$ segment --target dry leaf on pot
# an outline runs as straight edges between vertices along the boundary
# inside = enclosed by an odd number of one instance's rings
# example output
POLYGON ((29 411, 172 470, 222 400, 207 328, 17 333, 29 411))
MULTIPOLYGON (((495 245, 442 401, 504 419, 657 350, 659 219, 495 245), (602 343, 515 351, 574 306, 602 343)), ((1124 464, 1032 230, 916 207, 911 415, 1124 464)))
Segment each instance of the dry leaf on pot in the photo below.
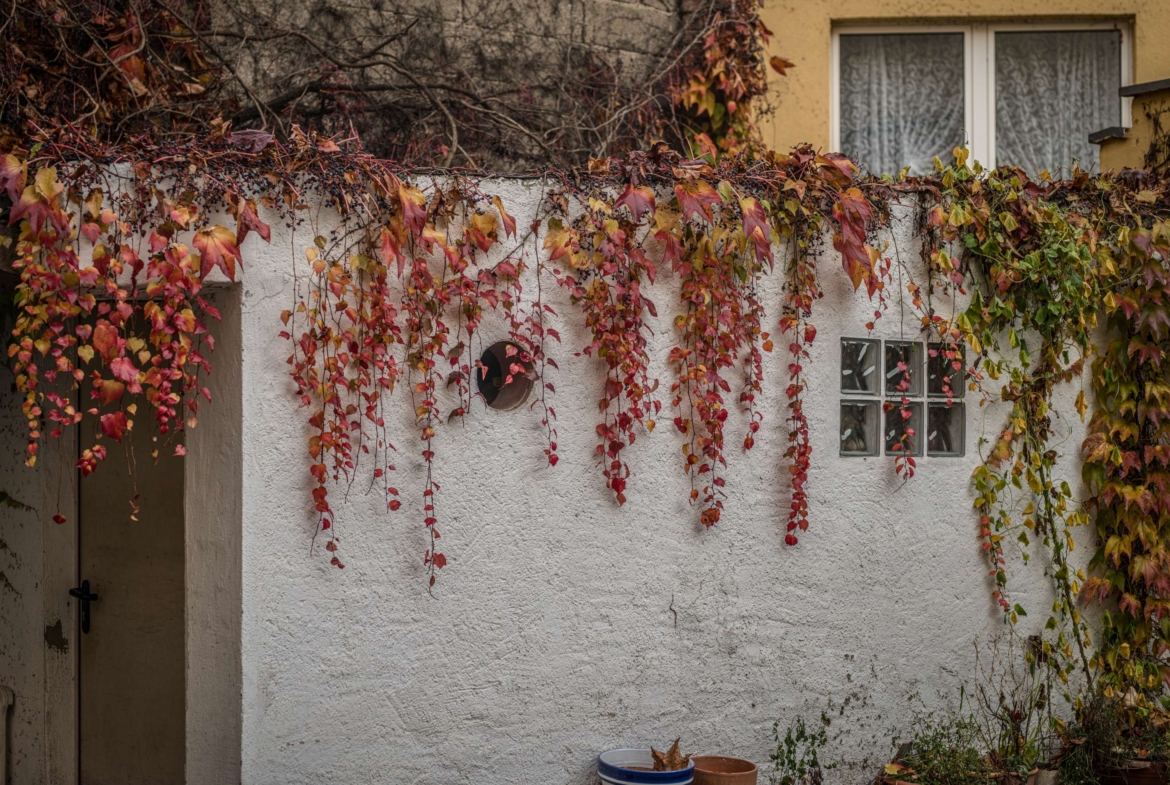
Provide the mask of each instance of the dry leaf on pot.
POLYGON ((651 747, 651 751, 654 762, 654 771, 671 771, 684 769, 688 764, 690 759, 690 755, 682 755, 679 750, 679 742, 682 737, 678 737, 665 754, 651 747))

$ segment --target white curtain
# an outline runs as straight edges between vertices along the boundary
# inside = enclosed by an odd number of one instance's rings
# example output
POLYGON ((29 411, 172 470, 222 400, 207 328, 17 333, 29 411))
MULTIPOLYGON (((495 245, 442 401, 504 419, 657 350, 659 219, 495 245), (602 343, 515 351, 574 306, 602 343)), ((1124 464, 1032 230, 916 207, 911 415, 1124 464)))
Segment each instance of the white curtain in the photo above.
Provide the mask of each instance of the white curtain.
POLYGON ((952 149, 964 142, 964 38, 962 33, 934 33, 926 34, 861 34, 840 36, 839 66, 841 151, 852 156, 874 173, 895 173, 909 165, 913 174, 930 173, 934 155, 948 162, 952 149))
POLYGON ((996 119, 996 165, 1016 165, 1034 175, 1046 169, 1056 176, 1061 169, 1067 172, 1075 158, 1085 168, 1099 164, 1098 147, 1087 142, 1089 133, 1120 124, 1120 33, 1114 30, 1091 31, 997 32, 995 39, 996 119))

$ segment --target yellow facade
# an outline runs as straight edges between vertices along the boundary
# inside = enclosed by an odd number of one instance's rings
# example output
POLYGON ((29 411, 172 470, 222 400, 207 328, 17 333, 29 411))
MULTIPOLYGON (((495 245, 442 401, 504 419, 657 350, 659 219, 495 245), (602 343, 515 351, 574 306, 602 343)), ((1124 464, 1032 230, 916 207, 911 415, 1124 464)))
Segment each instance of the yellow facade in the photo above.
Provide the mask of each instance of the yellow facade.
MULTIPOLYGON (((1170 125, 1167 121, 1170 116, 1170 88, 1141 93, 1133 98, 1132 115, 1132 126, 1126 130, 1123 137, 1104 140, 1100 146, 1100 170, 1130 168, 1143 168, 1147 165, 1146 156, 1159 132, 1165 134, 1170 125), (1155 119, 1160 123, 1161 128, 1155 128, 1155 119)), ((1163 162, 1153 161, 1155 166, 1163 162)))
POLYGON ((772 96, 776 109, 774 116, 762 120, 764 139, 773 149, 786 150, 803 141, 826 150, 830 142, 830 85, 832 32, 835 26, 860 24, 925 25, 982 22, 1051 22, 1130 21, 1133 33, 1132 46, 1133 75, 1131 81, 1137 83, 1170 78, 1170 0, 766 0, 761 17, 774 34, 769 53, 785 57, 796 65, 784 76, 772 73, 772 96))

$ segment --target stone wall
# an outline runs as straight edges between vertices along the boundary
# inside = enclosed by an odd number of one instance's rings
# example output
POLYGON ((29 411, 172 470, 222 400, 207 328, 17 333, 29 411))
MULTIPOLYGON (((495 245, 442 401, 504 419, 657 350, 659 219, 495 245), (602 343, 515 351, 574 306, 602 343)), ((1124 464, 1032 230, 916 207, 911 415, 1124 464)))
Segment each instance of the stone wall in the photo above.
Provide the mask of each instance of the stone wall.
MULTIPOLYGON (((214 44, 258 97, 269 101, 310 80, 323 79, 354 87, 355 93, 343 98, 358 106, 371 99, 370 86, 409 83, 407 69, 455 114, 499 111, 537 130, 548 150, 522 132, 505 143, 465 141, 475 163, 489 170, 510 171, 548 162, 606 133, 604 129, 544 133, 562 117, 579 116, 587 123, 598 123, 599 115, 579 108, 594 92, 603 105, 613 98, 607 84, 647 84, 660 72, 683 23, 683 10, 672 0, 363 0, 345 5, 314 0, 215 0, 209 17, 214 44), (295 35, 269 38, 280 31, 302 32, 336 47, 338 59, 375 63, 363 74, 341 71, 295 35), (470 101, 462 105, 459 90, 469 90, 487 102, 470 101), (356 54, 373 53, 382 42, 396 33, 402 37, 364 59, 356 54)), ((393 125, 394 114, 431 110, 426 95, 403 96, 380 108, 386 128, 393 125)), ((377 118, 365 118, 361 130, 365 145, 377 155, 403 155, 403 150, 382 149, 377 118)), ((230 75, 225 77, 248 117, 250 102, 230 75)), ((569 158, 585 160, 584 152, 569 158)))

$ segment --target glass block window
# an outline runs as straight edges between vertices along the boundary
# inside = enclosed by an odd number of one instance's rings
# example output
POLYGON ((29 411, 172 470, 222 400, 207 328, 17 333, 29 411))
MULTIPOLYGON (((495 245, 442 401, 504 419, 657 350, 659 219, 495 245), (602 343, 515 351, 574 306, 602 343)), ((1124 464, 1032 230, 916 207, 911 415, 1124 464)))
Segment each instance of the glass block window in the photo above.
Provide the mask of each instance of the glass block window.
POLYGON ((875 401, 843 400, 841 404, 840 451, 841 456, 876 456, 880 454, 878 437, 881 402, 875 401))
POLYGON ((931 401, 928 406, 927 451, 930 456, 953 457, 960 457, 964 454, 965 438, 965 408, 962 402, 945 402, 931 401))
POLYGON ((876 395, 879 391, 881 352, 880 342, 875 340, 851 339, 842 339, 841 373, 841 392, 876 395))
POLYGON ((844 457, 896 456, 908 452, 913 456, 962 457, 965 445, 965 408, 962 400, 965 387, 965 360, 963 347, 944 343, 925 344, 921 341, 844 338, 841 342, 839 431, 839 454, 844 457))
POLYGON ((885 359, 884 374, 885 394, 890 395, 901 395, 907 397, 922 397, 923 349, 921 342, 911 341, 886 341, 884 355, 885 359))
POLYGON ((922 456, 922 421, 923 417, 922 402, 913 401, 903 405, 898 401, 886 401, 885 421, 883 437, 886 455, 910 454, 914 456, 922 456))
POLYGON ((964 371, 965 361, 965 350, 963 346, 939 343, 931 343, 928 348, 927 367, 927 392, 930 397, 949 397, 954 399, 963 398, 966 387, 964 371))

